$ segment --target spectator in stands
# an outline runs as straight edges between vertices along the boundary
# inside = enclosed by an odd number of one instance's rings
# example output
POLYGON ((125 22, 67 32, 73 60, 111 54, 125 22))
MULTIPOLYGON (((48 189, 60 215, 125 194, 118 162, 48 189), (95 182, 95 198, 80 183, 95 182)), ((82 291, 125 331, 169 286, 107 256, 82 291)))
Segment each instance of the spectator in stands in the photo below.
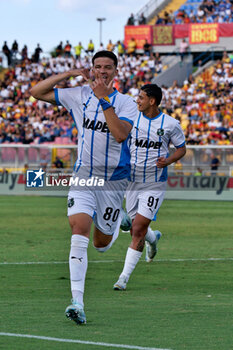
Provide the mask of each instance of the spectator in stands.
POLYGON ((151 44, 147 42, 149 41, 146 39, 145 38, 145 42, 143 46, 144 52, 144 53, 146 56, 150 56, 151 50, 151 44))
POLYGON ((141 25, 145 25, 146 23, 146 16, 145 18, 144 13, 141 13, 140 18, 139 16, 138 24, 141 25))
POLYGON ((104 46, 105 45, 101 42, 97 50, 97 51, 101 51, 105 49, 104 46))
POLYGON ((197 167, 197 170, 194 174, 194 176, 202 176, 203 170, 199 167, 197 167))
POLYGON ((43 52, 42 48, 41 48, 39 43, 38 43, 33 56, 33 62, 38 63, 40 60, 40 56, 41 52, 43 52))
POLYGON ((18 53, 18 44, 16 40, 15 39, 12 45, 11 52, 13 57, 15 58, 17 53, 18 53))
POLYGON ((86 51, 89 55, 89 52, 92 56, 94 52, 94 44, 91 38, 88 44, 88 46, 86 51))
POLYGON ((154 76, 155 72, 155 58, 152 52, 150 52, 150 57, 149 57, 147 62, 148 64, 149 69, 150 69, 152 76, 154 76))
POLYGON ((28 124, 25 128, 23 133, 23 137, 22 142, 24 144, 29 144, 33 142, 34 140, 34 135, 33 128, 31 124, 28 124))
POLYGON ((182 41, 180 43, 179 49, 181 60, 182 61, 184 60, 184 56, 187 54, 189 46, 187 42, 186 43, 186 39, 182 39, 182 41))
POLYGON ((107 45, 106 49, 109 51, 114 51, 115 46, 112 42, 111 39, 110 39, 107 45))
POLYGON ((198 136, 198 132, 191 126, 186 129, 185 137, 186 135, 186 140, 187 144, 194 145, 196 145, 200 143, 199 140, 198 136))
POLYGON ((5 168, 0 168, 0 171, 1 175, 6 174, 8 174, 8 170, 5 168))
POLYGON ((134 15, 132 12, 129 18, 128 17, 127 25, 134 25, 135 24, 135 20, 134 15))
MULTIPOLYGON (((212 0, 205 0, 203 3, 203 9, 206 15, 208 16, 208 15, 210 16, 214 14, 214 4, 212 0)), ((223 7, 225 11, 225 6, 223 3, 223 7)), ((221 15, 221 11, 220 9, 220 13, 221 15)), ((220 3, 221 5, 221 2, 220 3)))
POLYGON ((171 20, 168 12, 166 10, 164 13, 164 24, 167 25, 169 24, 171 20))
POLYGON ((57 156, 56 157, 56 158, 54 162, 53 163, 54 166, 58 169, 64 168, 64 164, 62 160, 62 159, 57 156))
POLYGON ((49 127, 45 126, 44 126, 40 136, 39 141, 38 143, 40 144, 46 142, 50 142, 54 141, 55 137, 52 134, 49 127))
POLYGON ((226 8, 225 13, 225 17, 227 22, 232 22, 233 5, 230 0, 226 0, 225 4, 226 8))
POLYGON ((56 48, 55 50, 56 52, 56 57, 61 56, 63 53, 63 43, 61 40, 60 42, 56 48))
POLYGON ((83 50, 84 50, 84 47, 83 47, 81 42, 79 42, 79 44, 74 47, 75 53, 76 60, 77 59, 79 59, 83 50))
POLYGON ((24 61, 28 59, 28 50, 26 45, 25 44, 21 52, 21 57, 22 61, 24 61))
POLYGON ((160 55, 157 51, 155 54, 154 62, 155 64, 155 73, 158 74, 162 72, 163 67, 160 55))
POLYGON ((155 25, 163 25, 164 23, 164 19, 162 18, 158 15, 157 16, 155 21, 155 25))
POLYGON ((128 46, 127 53, 128 55, 132 55, 135 56, 136 54, 137 43, 135 39, 136 38, 131 38, 129 42, 128 41, 128 46))
POLYGON ((228 51, 224 51, 223 53, 222 60, 223 63, 230 63, 230 58, 227 52, 228 51))
POLYGON ((211 161, 210 165, 211 169, 211 175, 216 175, 218 168, 220 164, 220 162, 218 158, 213 154, 215 153, 212 153, 211 156, 211 161))
POLYGON ((205 16, 205 13, 202 7, 203 6, 199 6, 197 13, 198 21, 201 22, 203 21, 203 17, 205 16))
POLYGON ((183 23, 186 24, 187 24, 191 23, 191 19, 193 16, 194 15, 193 12, 190 12, 189 16, 187 13, 184 13, 183 19, 183 23))
POLYGON ((174 24, 174 17, 175 17, 173 12, 171 9, 169 12, 169 19, 168 24, 174 24))
POLYGON ((3 44, 2 50, 6 57, 7 57, 8 67, 10 67, 11 66, 12 58, 11 52, 8 46, 6 41, 4 41, 4 46, 3 44))
POLYGON ((118 40, 116 45, 114 45, 118 48, 117 49, 118 56, 122 57, 125 52, 124 44, 119 40, 118 40))
POLYGON ((0 129, 0 144, 4 143, 6 138, 6 133, 4 131, 0 129))
POLYGON ((67 40, 65 45, 64 48, 64 53, 65 57, 71 57, 71 50, 72 46, 69 41, 70 40, 67 40))
POLYGON ((137 97, 139 93, 139 88, 138 88, 136 83, 134 83, 132 87, 129 89, 128 93, 133 97, 137 97))
POLYGON ((179 11, 175 18, 175 24, 183 24, 184 22, 184 17, 185 11, 183 10, 179 10, 179 11))

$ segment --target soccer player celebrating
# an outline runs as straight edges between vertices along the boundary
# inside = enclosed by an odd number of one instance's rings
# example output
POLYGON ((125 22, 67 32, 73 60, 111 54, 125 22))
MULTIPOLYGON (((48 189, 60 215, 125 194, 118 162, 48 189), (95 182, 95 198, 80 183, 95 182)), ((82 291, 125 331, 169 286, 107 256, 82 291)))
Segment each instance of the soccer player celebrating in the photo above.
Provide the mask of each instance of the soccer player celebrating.
POLYGON ((161 235, 160 231, 152 231, 149 226, 152 220, 156 220, 156 215, 163 201, 165 193, 167 176, 167 166, 183 157, 186 153, 185 138, 179 122, 170 116, 161 112, 158 108, 162 98, 162 89, 155 84, 146 84, 141 89, 137 101, 139 111, 131 133, 130 153, 131 155, 131 180, 126 192, 126 208, 129 216, 132 220, 132 229, 131 227, 132 240, 127 252, 123 270, 114 286, 114 290, 125 290, 129 278, 141 256, 146 239, 146 257, 147 261, 151 261, 157 252, 156 244, 161 235), (172 155, 168 156, 168 148, 171 140, 176 149, 172 155))
POLYGON ((94 178, 102 178, 105 182, 103 188, 88 186, 83 187, 72 185, 68 197, 68 215, 72 233, 69 261, 72 298, 72 304, 67 307, 65 312, 67 317, 73 320, 78 324, 86 323, 83 298, 86 273, 88 263, 87 252, 92 222, 95 224, 93 240, 94 247, 101 252, 108 250, 118 236, 121 219, 121 212, 123 197, 128 183, 127 179, 130 172, 130 156, 128 146, 128 138, 137 114, 137 107, 135 101, 129 96, 119 93, 113 86, 113 80, 117 73, 117 58, 114 53, 102 50, 96 53, 92 59, 92 76, 88 69, 76 69, 50 77, 34 86, 31 90, 32 95, 37 99, 64 106, 71 114, 78 130, 78 157, 74 167, 74 173, 76 177, 87 179, 94 178), (87 81, 87 85, 63 89, 55 87, 61 80, 80 75, 87 81))

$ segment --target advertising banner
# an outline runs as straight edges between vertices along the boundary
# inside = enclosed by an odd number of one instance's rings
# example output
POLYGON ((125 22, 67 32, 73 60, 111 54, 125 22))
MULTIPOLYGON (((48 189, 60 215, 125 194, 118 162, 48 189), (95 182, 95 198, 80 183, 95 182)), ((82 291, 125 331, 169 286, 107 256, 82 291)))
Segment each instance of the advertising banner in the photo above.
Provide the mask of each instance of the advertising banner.
POLYGON ((173 26, 168 26, 156 25, 158 26, 153 26, 152 37, 152 45, 174 45, 174 35, 173 26))
MULTIPOLYGON (((94 177, 87 180, 84 184, 84 180, 77 177, 72 180, 71 176, 66 174, 56 174, 44 173, 42 174, 40 170, 29 170, 27 174, 5 173, 0 173, 0 195, 12 195, 47 196, 67 196, 69 190, 69 186, 75 182, 75 185, 85 190, 85 186, 98 186, 101 191, 103 184, 99 181, 102 180, 94 177)), ((169 176, 168 178, 166 194, 165 198, 169 199, 200 200, 220 200, 233 201, 233 177, 221 176, 177 176, 169 176)))
POLYGON ((197 24, 189 24, 167 25, 160 26, 162 25, 151 26, 147 25, 137 26, 125 26, 125 44, 127 49, 128 43, 131 38, 135 38, 138 44, 137 49, 143 48, 143 46, 146 38, 150 44, 154 45, 172 45, 175 43, 175 39, 179 39, 189 37, 190 44, 194 44, 219 43, 219 37, 233 37, 233 23, 199 23, 197 24))
POLYGON ((204 23, 202 24, 190 24, 189 27, 189 44, 202 44, 215 43, 219 42, 219 27, 218 23, 204 23))
POLYGON ((128 43, 133 37, 136 41, 137 43, 137 49, 142 49, 145 42, 145 39, 147 39, 148 43, 151 43, 151 26, 149 25, 142 25, 140 26, 125 26, 125 37, 124 44, 127 50, 128 44, 128 43))

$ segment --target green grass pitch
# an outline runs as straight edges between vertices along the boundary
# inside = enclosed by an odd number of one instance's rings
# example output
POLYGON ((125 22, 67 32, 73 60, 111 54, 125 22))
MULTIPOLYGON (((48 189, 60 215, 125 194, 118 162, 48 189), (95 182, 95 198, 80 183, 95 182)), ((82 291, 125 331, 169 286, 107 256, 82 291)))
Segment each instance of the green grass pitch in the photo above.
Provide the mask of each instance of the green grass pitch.
POLYGON ((86 283, 85 306, 87 325, 77 326, 65 318, 64 311, 70 300, 68 256, 70 243, 70 231, 66 214, 66 198, 38 197, 16 197, 0 196, 0 350, 30 350, 34 349, 59 350, 77 349, 88 350, 117 349, 119 344, 123 344, 125 349, 150 348, 180 350, 232 350, 233 346, 233 234, 232 216, 233 210, 233 202, 187 201, 165 201, 152 228, 161 230, 163 235, 159 243, 159 252, 154 262, 149 264, 144 261, 144 255, 132 275, 125 292, 116 292, 112 288, 122 269, 125 255, 130 239, 130 235, 121 233, 117 241, 109 251, 103 254, 98 253, 90 242, 88 251, 89 261, 86 283), (12 337, 3 333, 24 334, 45 337, 86 341, 94 344, 60 342, 55 340, 12 337), (14 264, 23 262, 51 262, 46 264, 14 264), (100 345, 101 342, 113 344, 113 346, 100 345))

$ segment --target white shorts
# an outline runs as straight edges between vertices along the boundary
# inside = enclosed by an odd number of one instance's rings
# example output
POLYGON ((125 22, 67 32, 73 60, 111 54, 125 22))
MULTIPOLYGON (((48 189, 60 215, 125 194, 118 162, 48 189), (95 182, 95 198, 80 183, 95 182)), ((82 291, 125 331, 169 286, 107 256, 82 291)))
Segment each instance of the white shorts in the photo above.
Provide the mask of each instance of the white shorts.
POLYGON ((124 198, 124 194, 128 184, 128 180, 124 179, 122 180, 105 182, 105 184, 102 188, 90 187, 86 186, 81 189, 75 189, 74 185, 71 188, 68 195, 68 204, 67 215, 69 216, 80 213, 85 213, 92 217, 96 227, 103 233, 107 235, 113 235, 117 226, 117 222, 121 219, 122 211, 122 203, 124 198))
POLYGON ((134 219, 137 213, 151 220, 156 220, 156 215, 163 201, 166 189, 166 182, 160 182, 152 184, 150 183, 138 183, 130 182, 130 183, 127 189, 126 196, 126 209, 129 216, 134 219))

